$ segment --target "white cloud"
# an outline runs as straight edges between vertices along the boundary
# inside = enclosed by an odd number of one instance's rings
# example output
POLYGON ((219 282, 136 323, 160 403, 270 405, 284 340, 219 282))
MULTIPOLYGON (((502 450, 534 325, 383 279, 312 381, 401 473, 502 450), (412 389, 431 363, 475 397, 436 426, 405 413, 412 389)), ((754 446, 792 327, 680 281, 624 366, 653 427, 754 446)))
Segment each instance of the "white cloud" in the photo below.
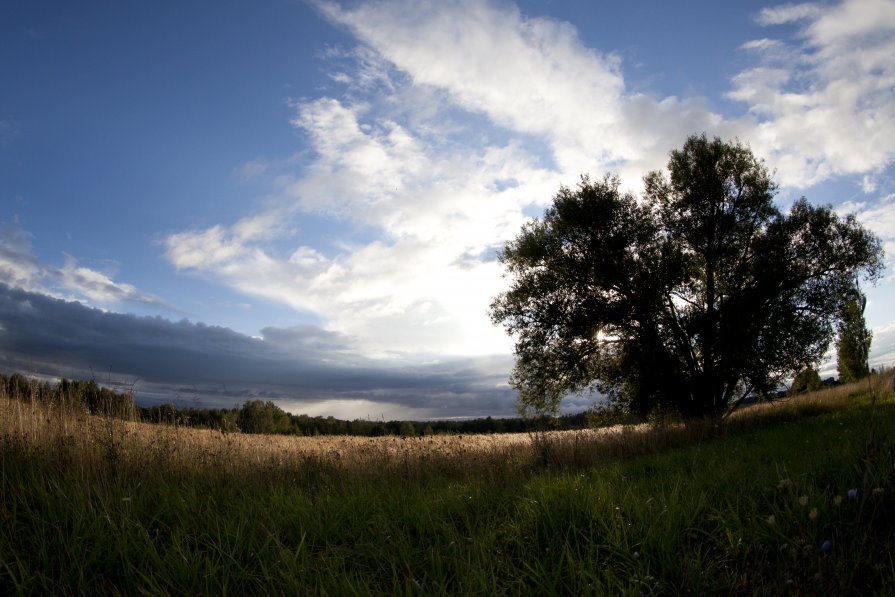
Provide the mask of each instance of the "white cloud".
POLYGON ((869 360, 872 367, 878 367, 882 366, 892 368, 895 364, 895 322, 878 328, 873 329, 873 337, 871 347, 871 352, 869 360))
POLYGON ((895 276, 895 235, 895 193, 880 198, 874 201, 846 202, 837 207, 837 212, 841 214, 854 213, 862 224, 882 240, 890 276, 895 276))
POLYGON ((518 212, 522 205, 544 200, 543 195, 527 194, 549 184, 554 192, 556 174, 538 167, 533 158, 515 145, 478 147, 467 145, 457 148, 438 140, 428 141, 420 134, 391 121, 374 118, 364 123, 365 106, 348 108, 335 100, 328 99, 298 106, 299 114, 293 123, 308 133, 319 156, 303 176, 289 185, 288 192, 297 202, 301 209, 380 228, 392 239, 408 238, 451 243, 454 249, 463 250, 490 243, 505 235, 509 227, 516 228, 520 222, 518 212), (493 194, 489 189, 496 180, 515 179, 516 187, 493 194))
POLYGON ((393 94, 396 90, 396 85, 392 80, 393 73, 388 67, 383 57, 373 49, 363 46, 357 46, 349 50, 331 47, 322 53, 322 57, 331 62, 344 61, 344 68, 338 66, 328 75, 332 81, 344 85, 354 93, 365 93, 378 90, 393 94))
POLYGON ((886 20, 851 16, 855 5, 884 14, 886 4, 854 0, 840 6, 788 5, 763 12, 759 19, 764 24, 796 23, 799 43, 763 38, 742 47, 760 63, 734 77, 731 97, 746 104, 750 113, 738 119, 722 118, 705 98, 660 98, 627 92, 619 58, 585 47, 573 26, 550 19, 525 17, 513 5, 467 0, 428 2, 390 0, 341 6, 330 2, 318 4, 325 17, 354 33, 361 45, 351 51, 329 49, 324 55, 335 64, 331 81, 345 86, 342 94, 295 101, 292 125, 304 135, 311 150, 303 153, 300 171, 279 175, 279 207, 264 209, 236 223, 174 234, 166 239, 167 258, 180 269, 211 275, 245 293, 277 300, 321 317, 327 329, 353 337, 366 354, 381 356, 507 352, 510 342, 487 319, 488 301, 504 287, 493 251, 519 231, 527 209, 541 210, 562 183, 573 184, 580 173, 619 172, 629 188, 637 189, 642 173, 664 165, 668 152, 694 131, 742 139, 771 163, 783 185, 806 185, 843 173, 876 173, 891 161, 895 147, 891 96, 892 58, 886 20), (327 226, 311 238, 302 231, 306 213, 324 218, 327 226), (827 21, 839 17, 849 22, 834 29, 827 21))
POLYGON ((77 261, 73 256, 66 255, 64 267, 53 271, 52 275, 62 288, 95 303, 102 304, 108 304, 123 301, 165 307, 164 301, 153 295, 141 292, 133 285, 121 282, 116 282, 103 273, 87 268, 78 266, 77 261))
POLYGON ((168 251, 167 255, 177 268, 191 268, 204 269, 229 262, 237 258, 244 258, 243 254, 245 248, 234 235, 225 230, 220 226, 215 226, 203 231, 188 231, 172 235, 165 240, 168 251))
POLYGON ((774 40, 766 38, 761 38, 763 39, 752 40, 743 44, 741 49, 765 53, 773 51, 783 47, 783 43, 778 40, 774 40))
POLYGON ((876 178, 872 175, 864 175, 862 178, 861 185, 862 191, 866 194, 868 194, 876 192, 878 185, 876 178))
POLYGON ((259 178, 267 171, 268 165, 263 159, 255 159, 246 162, 234 169, 234 175, 243 180, 250 180, 259 178))
POLYGON ((809 186, 839 175, 864 173, 886 167, 895 156, 895 104, 892 100, 892 90, 895 85, 895 4, 889 0, 848 0, 828 8, 810 4, 787 5, 763 11, 759 23, 776 24, 797 21, 800 25, 798 45, 784 44, 778 40, 760 39, 743 46, 761 54, 764 64, 744 71, 734 77, 731 98, 745 103, 757 122, 751 138, 753 148, 777 167, 779 180, 783 185, 809 186))
POLYGON ((863 288, 868 300, 865 316, 868 325, 874 329, 874 337, 871 349, 871 363, 895 366, 895 324, 892 317, 892 306, 895 302, 895 193, 869 201, 848 201, 837 206, 836 210, 841 216, 852 212, 863 225, 882 240, 887 269, 881 282, 876 285, 863 288))
POLYGON ((847 0, 828 10, 818 12, 808 30, 808 34, 814 43, 828 47, 848 43, 857 43, 863 47, 868 41, 868 36, 878 36, 882 42, 895 27, 895 5, 889 0, 847 0))
MULTIPOLYGON (((329 97, 296 105, 295 126, 307 133, 317 156, 300 177, 282 179, 285 194, 299 211, 321 214, 341 223, 341 235, 351 226, 375 230, 380 239, 361 243, 333 242, 339 249, 329 256, 316 247, 300 244, 281 254, 272 246, 270 223, 283 224, 284 213, 261 212, 250 220, 260 226, 246 226, 246 219, 229 228, 221 226, 171 235, 166 241, 168 259, 180 269, 209 272, 242 291, 282 301, 300 310, 311 311, 326 320, 328 329, 356 336, 371 355, 388 356, 398 352, 472 354, 509 351, 509 342, 502 332, 490 324, 487 316, 488 302, 501 289, 501 271, 494 259, 494 248, 515 233, 526 219, 521 210, 527 205, 548 200, 560 185, 555 173, 537 167, 533 158, 515 144, 479 147, 456 146, 438 136, 428 136, 425 122, 412 131, 389 119, 372 115, 368 104, 347 105, 329 97)), ((301 243, 302 215, 291 216, 301 243)))
POLYGON ((104 273, 88 268, 78 266, 75 257, 65 255, 65 265, 60 268, 40 263, 34 256, 26 233, 17 227, 0 228, 0 281, 11 287, 56 298, 64 297, 95 304, 108 305, 123 302, 135 303, 172 310, 160 297, 139 291, 136 287, 128 283, 116 282, 104 273))
POLYGON ((417 2, 392 1, 360 4, 347 9, 332 3, 321 4, 322 11, 334 22, 349 28, 360 40, 377 51, 418 86, 430 86, 445 91, 454 104, 472 113, 482 114, 492 122, 517 134, 535 135, 546 144, 565 181, 583 172, 599 172, 630 168, 632 175, 622 177, 636 182, 644 170, 662 166, 668 150, 680 143, 686 134, 718 125, 718 118, 700 102, 670 98, 660 102, 644 96, 626 94, 620 59, 613 54, 604 54, 583 45, 574 26, 548 18, 525 18, 515 6, 481 1, 461 0, 417 2), (648 126, 662 123, 658 129, 648 126))
POLYGON ((813 3, 791 3, 773 7, 762 9, 756 19, 759 24, 767 26, 772 25, 780 25, 806 19, 817 16, 821 11, 821 7, 813 3))
POLYGON ((14 287, 33 292, 46 292, 41 282, 43 274, 41 266, 32 254, 31 245, 25 232, 19 228, 11 227, 0 227, 0 281, 14 287))

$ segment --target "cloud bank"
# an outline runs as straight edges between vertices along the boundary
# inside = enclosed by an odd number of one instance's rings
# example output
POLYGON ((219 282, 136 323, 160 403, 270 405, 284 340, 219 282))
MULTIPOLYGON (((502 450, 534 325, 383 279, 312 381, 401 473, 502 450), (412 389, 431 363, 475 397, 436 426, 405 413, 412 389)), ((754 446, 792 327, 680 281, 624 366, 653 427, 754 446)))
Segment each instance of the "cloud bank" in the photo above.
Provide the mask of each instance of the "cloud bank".
POLYGON ((353 418, 444 418, 514 414, 514 396, 505 383, 509 357, 488 359, 448 359, 415 366, 384 365, 359 354, 346 337, 311 326, 263 329, 263 338, 248 337, 222 327, 107 312, 0 284, 0 339, 4 347, 0 368, 10 371, 38 371, 43 375, 73 378, 95 377, 99 381, 126 382, 133 385, 139 403, 180 401, 185 406, 230 407, 250 399, 274 400, 288 411, 353 418))

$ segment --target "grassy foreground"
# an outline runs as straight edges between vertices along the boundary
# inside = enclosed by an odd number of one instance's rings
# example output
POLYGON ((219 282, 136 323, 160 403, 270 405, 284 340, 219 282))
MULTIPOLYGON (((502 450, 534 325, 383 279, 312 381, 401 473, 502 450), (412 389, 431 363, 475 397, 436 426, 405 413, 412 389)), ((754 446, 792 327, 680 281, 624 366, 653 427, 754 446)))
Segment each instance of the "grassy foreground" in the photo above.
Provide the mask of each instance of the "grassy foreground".
POLYGON ((0 594, 122 593, 127 594, 541 594, 895 594, 895 399, 890 371, 887 376, 735 415, 722 426, 632 428, 526 436, 480 436, 397 439, 251 437, 111 420, 0 396, 0 594))

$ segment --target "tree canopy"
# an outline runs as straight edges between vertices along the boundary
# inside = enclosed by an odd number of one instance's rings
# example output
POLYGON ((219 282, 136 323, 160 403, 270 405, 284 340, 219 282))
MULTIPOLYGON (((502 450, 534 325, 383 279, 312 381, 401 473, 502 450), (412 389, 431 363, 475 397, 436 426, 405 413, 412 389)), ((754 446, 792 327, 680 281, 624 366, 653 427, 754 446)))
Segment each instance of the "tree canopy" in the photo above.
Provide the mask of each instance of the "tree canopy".
POLYGON ((830 207, 815 207, 802 197, 784 214, 772 201, 777 189, 763 162, 741 143, 689 136, 682 149, 671 152, 667 171, 646 174, 642 198, 621 191, 619 179, 609 175, 596 182, 584 175, 575 190, 562 186, 542 218, 530 222, 500 253, 511 287, 492 301, 491 318, 515 337, 516 364, 511 378, 522 412, 555 413, 564 395, 596 390, 632 413, 644 415, 657 408, 674 410, 686 418, 722 415, 749 394, 770 394, 796 372, 819 360, 829 346, 844 298, 858 275, 877 280, 883 267, 881 241, 850 216, 838 217, 830 207))

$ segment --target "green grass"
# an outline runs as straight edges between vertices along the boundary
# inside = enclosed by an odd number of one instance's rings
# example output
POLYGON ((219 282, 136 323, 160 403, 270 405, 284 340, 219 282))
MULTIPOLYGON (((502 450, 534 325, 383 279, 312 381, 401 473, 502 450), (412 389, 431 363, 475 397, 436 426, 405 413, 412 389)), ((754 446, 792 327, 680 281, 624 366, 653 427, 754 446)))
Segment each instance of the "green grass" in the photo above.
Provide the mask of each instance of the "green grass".
POLYGON ((505 452, 489 453, 484 461, 450 464, 435 454, 410 464, 355 467, 309 457, 281 464, 241 466, 208 458, 191 470, 108 439, 97 451, 102 461, 88 464, 61 434, 29 438, 4 410, 0 480, 0 594, 325 594, 334 595, 667 594, 895 594, 895 400, 890 393, 871 400, 867 395, 784 406, 713 429, 664 428, 569 444, 559 435, 540 448, 542 456, 507 465, 505 452))

